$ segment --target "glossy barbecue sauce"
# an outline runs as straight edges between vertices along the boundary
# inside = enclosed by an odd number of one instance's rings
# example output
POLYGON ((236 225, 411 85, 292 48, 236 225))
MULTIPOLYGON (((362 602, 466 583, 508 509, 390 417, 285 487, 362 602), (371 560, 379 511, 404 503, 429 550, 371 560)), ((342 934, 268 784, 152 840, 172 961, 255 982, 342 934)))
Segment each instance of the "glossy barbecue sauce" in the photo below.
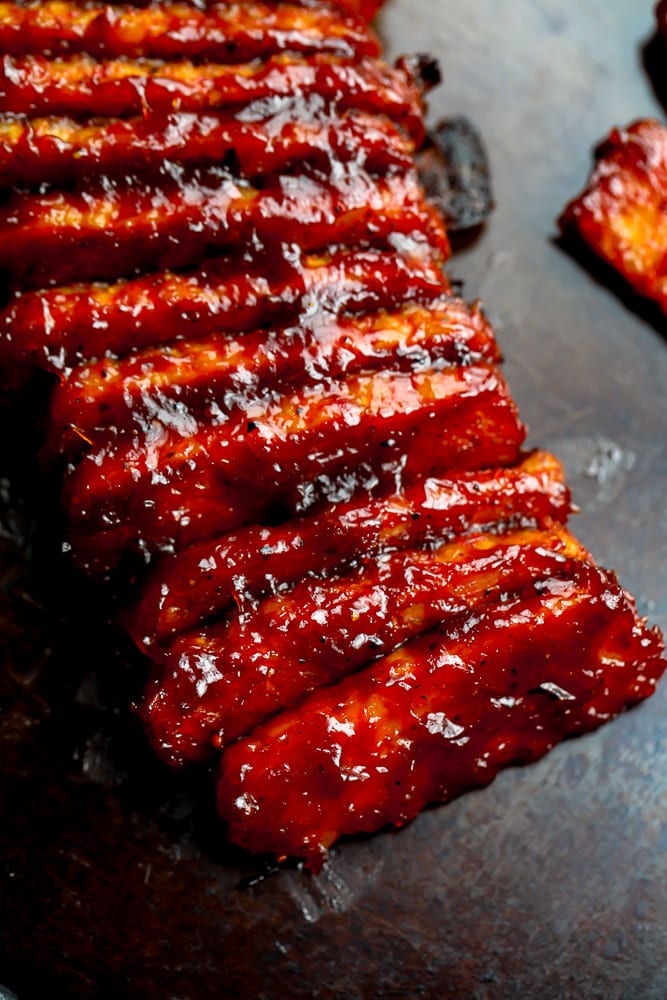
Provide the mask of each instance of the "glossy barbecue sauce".
POLYGON ((487 784, 504 765, 538 759, 565 735, 593 729, 625 707, 651 694, 664 667, 661 639, 639 626, 620 589, 602 572, 584 564, 567 579, 536 580, 519 595, 483 611, 465 612, 434 632, 410 642, 333 687, 322 688, 229 748, 221 762, 218 802, 221 813, 230 823, 232 839, 252 850, 304 857, 312 868, 319 868, 327 849, 340 835, 375 830, 388 823, 400 826, 414 817, 429 802, 446 800, 474 786, 487 784))

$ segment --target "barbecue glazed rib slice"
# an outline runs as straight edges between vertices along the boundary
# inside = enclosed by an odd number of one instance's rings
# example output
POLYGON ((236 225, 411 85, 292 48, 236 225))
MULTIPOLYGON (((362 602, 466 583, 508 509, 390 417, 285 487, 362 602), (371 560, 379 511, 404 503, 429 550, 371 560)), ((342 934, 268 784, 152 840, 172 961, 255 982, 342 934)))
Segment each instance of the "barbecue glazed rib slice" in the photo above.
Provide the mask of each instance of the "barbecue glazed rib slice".
POLYGON ((467 611, 482 608, 514 593, 521 593, 532 581, 554 581, 567 574, 572 559, 585 559, 585 550, 559 526, 546 531, 526 530, 507 535, 477 535, 430 550, 385 553, 378 561, 366 561, 351 575, 325 580, 305 580, 284 595, 268 596, 255 608, 181 637, 155 661, 156 675, 141 711, 157 752, 173 765, 209 758, 215 746, 224 747, 282 709, 293 705, 309 691, 334 683, 385 653, 467 611))
POLYGON ((376 60, 366 59, 353 62, 323 56, 316 59, 285 55, 273 57, 268 61, 237 66, 149 60, 122 60, 99 62, 86 55, 51 61, 42 56, 13 57, 5 54, 0 63, 0 112, 35 117, 50 115, 81 117, 128 117, 151 113, 196 112, 225 108, 241 113, 249 120, 278 113, 298 95, 303 99, 316 99, 341 111, 356 109, 389 117, 404 128, 419 146, 425 134, 422 112, 424 81, 419 78, 421 63, 402 62, 394 68, 376 60))
POLYGON ((575 231, 595 252, 620 273, 639 294, 656 300, 663 311, 667 311, 667 215, 664 210, 667 197, 667 127, 655 120, 637 121, 625 129, 614 129, 606 141, 597 150, 597 163, 584 192, 567 207, 560 221, 563 231, 575 231))
POLYGON ((378 250, 337 250, 319 255, 295 255, 275 261, 275 256, 245 254, 242 263, 234 257, 209 258, 192 273, 160 273, 110 285, 99 283, 28 292, 13 300, 1 316, 0 356, 16 383, 33 365, 59 371, 105 355, 122 356, 136 349, 169 344, 186 338, 203 337, 217 330, 238 333, 281 322, 298 322, 303 311, 322 309, 332 315, 398 307, 403 302, 432 300, 449 291, 437 254, 426 248, 416 256, 378 250))
POLYGON ((304 101, 271 121, 240 121, 233 115, 223 112, 154 114, 127 120, 118 119, 81 123, 69 118, 11 119, 0 120, 0 186, 37 187, 42 184, 63 183, 95 175, 117 176, 138 171, 158 171, 166 159, 189 165, 230 164, 239 176, 250 179, 307 166, 329 175, 334 164, 354 162, 372 174, 405 173, 413 167, 413 142, 388 119, 354 110, 337 114, 322 110, 315 98, 309 107, 304 101))
POLYGON ((401 177, 375 179, 355 167, 330 180, 284 175, 274 176, 259 188, 219 167, 186 169, 166 163, 156 178, 102 179, 71 191, 62 190, 45 193, 14 193, 0 210, 0 264, 20 289, 74 281, 127 277, 139 271, 187 267, 199 263, 208 251, 252 246, 275 247, 292 244, 305 251, 325 249, 328 245, 389 246, 402 236, 420 240, 437 249, 445 260, 449 247, 442 222, 426 202, 413 172, 401 177))
POLYGON ((425 479, 406 489, 362 504, 354 502, 333 505, 318 514, 297 518, 277 527, 252 526, 236 533, 198 543, 160 561, 151 573, 142 598, 132 616, 130 630, 139 646, 163 643, 236 605, 242 612, 267 595, 283 592, 299 580, 352 568, 362 558, 379 558, 384 554, 409 548, 425 547, 498 524, 510 529, 543 527, 552 520, 565 521, 570 511, 570 498, 559 462, 546 452, 534 452, 514 467, 425 479))
POLYGON ((288 3, 213 3, 202 9, 185 2, 152 3, 148 8, 125 8, 120 16, 111 6, 91 4, 83 7, 65 0, 48 0, 42 3, 0 3, 0 51, 13 55, 47 53, 51 55, 83 52, 108 59, 117 57, 171 59, 175 58, 219 61, 227 63, 248 62, 287 50, 304 54, 329 53, 350 59, 379 55, 379 43, 364 20, 350 13, 344 16, 332 5, 320 2, 316 8, 288 3))
POLYGON ((142 436, 92 452, 67 476, 62 500, 71 526, 73 552, 84 556, 87 569, 106 572, 117 563, 125 551, 152 553, 230 531, 255 520, 264 521, 278 502, 292 513, 365 489, 386 490, 401 477, 408 483, 418 476, 438 474, 449 468, 472 469, 515 462, 525 433, 500 372, 493 365, 481 365, 415 374, 387 371, 353 377, 316 392, 305 389, 278 398, 275 403, 255 403, 230 421, 198 427, 174 414, 173 427, 150 426, 142 436))
POLYGON ((72 451, 72 446, 100 446, 124 433, 141 433, 167 411, 178 414, 181 421, 211 420, 218 422, 291 386, 318 386, 324 379, 366 373, 391 366, 399 371, 423 371, 482 360, 499 362, 499 352, 489 324, 478 310, 457 299, 447 298, 425 306, 409 304, 396 311, 368 312, 361 316, 339 317, 317 314, 296 326, 262 329, 237 338, 220 332, 201 339, 139 351, 117 361, 108 358, 76 369, 52 392, 50 422, 56 433, 50 449, 72 451))
POLYGON ((388 824, 400 826, 415 817, 427 803, 445 801, 467 789, 489 783, 504 765, 536 760, 566 735, 594 729, 625 707, 650 695, 664 668, 660 638, 637 620, 633 606, 612 577, 588 563, 573 563, 570 578, 532 582, 522 594, 489 609, 471 613, 405 645, 374 664, 331 687, 319 689, 293 709, 284 711, 224 752, 218 784, 218 810, 229 823, 231 839, 252 851, 300 857, 317 870, 330 846, 342 835, 376 830, 388 824))
POLYGON ((0 3, 0 184, 0 264, 12 286, 0 323, 0 361, 15 386, 36 366, 48 370, 52 389, 43 458, 62 479, 61 502, 75 564, 114 587, 128 631, 152 663, 142 714, 159 753, 175 765, 223 754, 218 803, 234 840, 254 850, 304 857, 313 869, 339 834, 405 822, 426 805, 490 780, 501 765, 537 757, 568 733, 590 728, 651 692, 663 668, 661 639, 638 620, 629 599, 563 528, 571 505, 560 466, 551 455, 521 453, 525 432, 498 367, 499 351, 484 315, 455 297, 442 271, 448 236, 419 182, 413 156, 424 140, 423 96, 438 74, 427 58, 382 63, 368 25, 378 0, 182 3, 0 3))

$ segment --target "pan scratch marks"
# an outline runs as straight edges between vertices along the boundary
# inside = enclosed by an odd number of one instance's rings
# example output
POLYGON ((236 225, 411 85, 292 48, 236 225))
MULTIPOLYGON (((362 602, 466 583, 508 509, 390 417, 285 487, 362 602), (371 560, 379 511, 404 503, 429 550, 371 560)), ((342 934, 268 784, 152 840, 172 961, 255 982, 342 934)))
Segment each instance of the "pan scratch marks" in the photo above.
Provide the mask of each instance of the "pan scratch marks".
POLYGON ((363 865, 356 869, 352 863, 345 864, 343 857, 336 857, 329 860, 318 875, 311 876, 302 871, 285 873, 284 880, 289 894, 297 906, 304 920, 308 923, 316 923, 326 915, 346 913, 375 881, 376 882, 383 868, 383 862, 379 858, 369 865, 363 865))

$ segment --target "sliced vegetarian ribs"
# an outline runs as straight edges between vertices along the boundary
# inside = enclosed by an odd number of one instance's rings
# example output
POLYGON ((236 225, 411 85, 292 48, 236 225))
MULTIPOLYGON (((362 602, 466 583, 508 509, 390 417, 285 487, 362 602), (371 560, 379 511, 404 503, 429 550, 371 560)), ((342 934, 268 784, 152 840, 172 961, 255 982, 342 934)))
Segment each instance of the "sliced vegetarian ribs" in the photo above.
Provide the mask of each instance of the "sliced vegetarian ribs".
POLYGON ((499 524, 508 529, 543 527, 552 520, 564 522, 570 511, 570 498, 560 464, 547 452, 534 452, 512 467, 424 478, 402 491, 365 502, 336 503, 317 514, 294 518, 277 527, 254 525, 235 533, 204 541, 163 558, 150 574, 143 595, 132 616, 130 630, 139 645, 161 644, 236 605, 243 610, 269 594, 284 592, 300 580, 355 566, 360 558, 375 558, 387 552, 426 547, 499 524))
POLYGON ((516 462, 525 432, 499 370, 494 365, 482 364, 415 374, 388 370, 338 381, 323 389, 302 388, 268 401, 257 399, 226 420, 200 422, 176 411, 145 427, 140 434, 123 435, 89 454, 66 476, 62 500, 70 525, 70 539, 76 558, 82 557, 88 570, 108 572, 126 552, 156 553, 233 530, 257 519, 268 519, 278 503, 292 513, 361 492, 385 491, 398 481, 412 482, 418 476, 437 475, 450 468, 473 469, 516 462))
POLYGON ((157 751, 173 765, 209 757, 215 747, 227 746, 263 721, 295 703, 312 690, 332 684, 387 652, 463 613, 498 602, 499 596, 520 592, 534 580, 561 578, 573 558, 584 558, 583 548, 560 527, 545 531, 525 530, 505 535, 478 535, 430 549, 388 552, 365 561, 349 576, 305 579, 286 594, 267 596, 252 610, 231 613, 221 622, 181 636, 155 660, 156 673, 141 711, 157 751))
MULTIPOLYGON (((426 805, 489 782, 502 766, 536 759, 567 735, 591 729, 652 692, 664 666, 661 637, 637 617, 632 601, 566 530, 571 498, 558 461, 546 452, 522 452, 525 431, 500 370, 500 352, 484 312, 455 296, 442 269, 449 251, 445 227, 419 180, 414 158, 425 140, 423 96, 439 75, 425 56, 384 64, 369 24, 379 0, 263 0, 124 4, 0 2, 0 264, 10 292, 0 317, 2 387, 19 388, 37 367, 49 373, 50 398, 41 459, 60 482, 66 542, 79 569, 115 588, 120 623, 147 657, 149 680, 139 711, 158 754, 174 766, 218 759, 218 804, 233 841, 255 851, 300 858, 316 870, 338 836, 406 823, 426 805)), ((664 159, 660 125, 642 122, 608 144, 590 189, 566 216, 644 291, 661 295, 660 234, 664 159)))
POLYGON ((128 277, 144 269, 183 268, 200 263, 207 252, 247 246, 280 248, 289 245, 305 251, 325 250, 330 245, 387 247, 402 236, 427 242, 447 258, 448 244, 442 223, 424 198, 414 174, 376 179, 355 166, 333 179, 287 175, 274 176, 258 187, 220 167, 186 169, 166 162, 156 177, 105 178, 71 190, 55 190, 44 193, 13 193, 0 209, 0 267, 9 274, 14 288, 33 288, 82 280, 128 277))
POLYGON ((422 83, 412 71, 412 63, 403 62, 393 68, 377 60, 365 59, 355 62, 322 56, 317 59, 286 55, 239 66, 213 63, 196 64, 186 61, 133 60, 97 61, 86 54, 53 60, 39 55, 16 57, 5 55, 0 62, 0 112, 31 116, 60 115, 77 117, 130 117, 149 113, 200 112, 215 109, 231 109, 248 120, 274 117, 297 96, 301 99, 316 99, 341 111, 357 109, 391 118, 419 143, 426 133, 422 114, 422 83))
POLYGON ((58 371, 106 356, 122 357, 137 350, 205 336, 218 330, 237 334, 272 324, 298 322, 302 313, 313 309, 335 315, 399 307, 403 302, 429 302, 450 290, 437 253, 415 245, 409 253, 356 249, 327 251, 319 255, 290 254, 275 260, 275 253, 246 253, 241 261, 235 256, 206 259, 196 271, 183 273, 161 272, 114 284, 94 283, 40 290, 17 295, 1 316, 0 356, 14 381, 35 365, 58 371))
POLYGON ((108 358, 74 369, 51 395, 51 426, 57 435, 51 449, 72 451, 71 445, 95 445, 125 433, 139 434, 169 411, 183 421, 211 420, 217 424, 239 409, 244 411, 290 385, 310 386, 314 392, 323 381, 386 368, 417 372, 480 360, 499 361, 499 352, 490 327, 481 313, 460 300, 449 298, 424 305, 406 304, 399 310, 383 310, 355 316, 320 313, 301 319, 298 325, 258 330, 235 337, 226 332, 133 352, 120 360, 108 358))
POLYGON ((350 59, 379 55, 379 43, 365 20, 351 13, 344 16, 331 5, 323 2, 314 7, 290 3, 213 3, 203 9, 185 2, 152 3, 147 7, 126 7, 121 12, 106 4, 80 5, 63 0, 40 1, 26 3, 0 3, 0 51, 13 55, 44 53, 51 55, 83 52, 108 59, 120 57, 138 58, 218 60, 225 63, 248 62, 286 51, 306 54, 329 53, 350 59))
POLYGON ((250 179, 307 167, 329 176, 337 164, 353 162, 372 174, 405 173, 413 167, 413 141, 387 118, 355 110, 339 113, 321 108, 321 101, 315 98, 284 108, 274 119, 242 121, 228 112, 181 112, 148 114, 141 117, 84 122, 64 117, 0 120, 0 184, 4 186, 38 187, 42 184, 64 183, 95 175, 117 176, 144 170, 158 171, 166 159, 193 166, 228 164, 243 178, 250 179))
POLYGON ((520 592, 486 609, 465 612, 334 685, 316 690, 295 708, 285 710, 224 751, 218 782, 218 810, 229 823, 231 839, 252 851, 304 858, 318 868, 326 851, 341 835, 406 824, 430 802, 444 801, 472 787, 488 784, 503 766, 536 760, 565 736, 594 729, 626 707, 652 694, 664 667, 661 639, 637 620, 634 608, 612 577, 588 563, 573 562, 564 578, 537 578, 520 592))
POLYGON ((618 271, 637 293, 655 300, 663 311, 667 312, 667 214, 665 210, 667 199, 667 127, 655 120, 641 120, 624 129, 614 129, 606 141, 597 149, 597 162, 584 192, 567 207, 560 221, 562 230, 576 232, 601 258, 618 271))

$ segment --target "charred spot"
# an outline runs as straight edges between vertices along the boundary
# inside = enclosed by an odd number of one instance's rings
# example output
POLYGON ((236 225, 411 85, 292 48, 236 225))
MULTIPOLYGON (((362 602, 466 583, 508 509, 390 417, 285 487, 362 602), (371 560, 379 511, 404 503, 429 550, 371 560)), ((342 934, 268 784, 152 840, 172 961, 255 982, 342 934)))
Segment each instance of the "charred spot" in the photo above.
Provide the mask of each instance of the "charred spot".
POLYGON ((241 168, 239 156, 234 148, 231 147, 226 150, 222 160, 222 166, 231 173, 238 175, 241 173, 241 168))
POLYGON ((430 133, 426 145, 417 157, 420 176, 428 197, 441 212, 450 231, 470 230, 484 224, 494 207, 489 159, 481 136, 469 119, 462 117, 442 120, 430 133))
POLYGON ((412 75, 418 85, 421 85, 424 90, 429 90, 438 86, 442 81, 442 74, 439 61, 436 57, 426 53, 419 53, 412 56, 401 59, 398 64, 412 75))

